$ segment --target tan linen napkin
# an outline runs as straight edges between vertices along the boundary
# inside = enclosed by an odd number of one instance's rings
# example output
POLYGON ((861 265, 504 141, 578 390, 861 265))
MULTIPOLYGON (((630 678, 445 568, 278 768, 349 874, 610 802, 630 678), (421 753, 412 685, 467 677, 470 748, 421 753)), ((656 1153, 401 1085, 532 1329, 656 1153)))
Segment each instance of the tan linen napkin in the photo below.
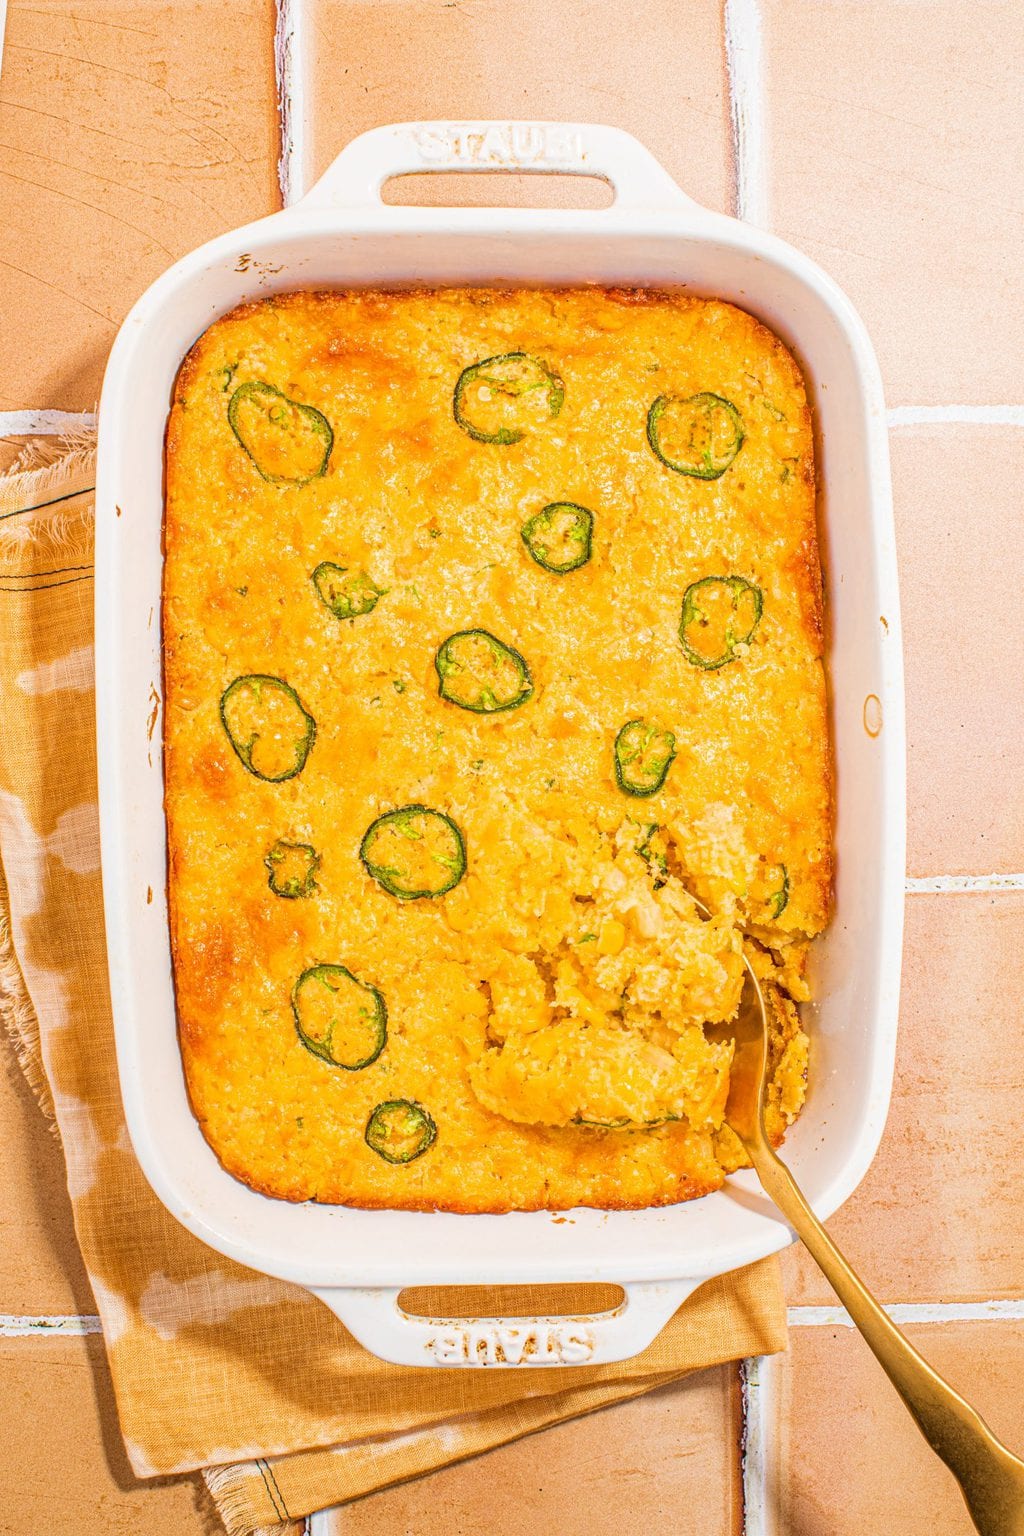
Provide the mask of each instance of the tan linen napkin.
MULTIPOLYGON (((249 1271, 210 1251, 174 1221, 151 1192, 136 1163, 125 1128, 116 1075, 101 908, 93 692, 93 447, 89 442, 51 446, 56 462, 0 477, 0 862, 0 1007, 26 1073, 56 1120, 64 1150, 76 1230, 100 1314, 127 1452, 140 1477, 203 1469, 231 1536, 266 1528, 282 1530, 304 1515, 433 1470, 563 1420, 639 1394, 697 1368, 784 1347, 784 1311, 775 1261, 702 1286, 643 1355, 622 1364, 529 1372, 416 1370, 384 1364, 358 1346, 326 1307, 303 1290, 249 1271)), ((578 1288, 578 1311, 589 1310, 585 1287, 578 1288)))

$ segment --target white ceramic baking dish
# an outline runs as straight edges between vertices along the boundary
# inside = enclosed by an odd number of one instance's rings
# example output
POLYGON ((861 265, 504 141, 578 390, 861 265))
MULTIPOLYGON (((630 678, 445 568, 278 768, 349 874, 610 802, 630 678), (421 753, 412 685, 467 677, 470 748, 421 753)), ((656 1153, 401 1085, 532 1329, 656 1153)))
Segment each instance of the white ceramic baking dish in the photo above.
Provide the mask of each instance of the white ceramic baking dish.
POLYGON ((905 802, 902 662, 885 414, 877 365, 862 324, 843 293, 804 256, 771 236, 697 206, 631 136, 606 127, 529 123, 419 123, 377 129, 351 142, 300 204, 204 245, 169 269, 135 305, 117 336, 102 389, 99 445, 96 622, 100 802, 107 941, 120 1077, 130 1135, 148 1181, 176 1218, 211 1247, 251 1267, 319 1293, 366 1348, 396 1363, 451 1366, 564 1365, 613 1361, 640 1352, 698 1284, 784 1247, 793 1237, 748 1174, 696 1203, 649 1211, 487 1216, 374 1212, 281 1202, 253 1193, 221 1169, 190 1111, 178 1049, 168 934, 160 708, 163 442, 172 384, 183 355, 210 322, 241 301, 301 287, 454 283, 651 285, 728 299, 758 315, 794 349, 805 370, 816 412, 832 714, 838 786, 836 917, 816 949, 812 1079, 807 1109, 787 1141, 786 1154, 819 1215, 826 1218, 851 1194, 873 1158, 885 1121, 892 1081, 902 937, 905 802), (382 183, 401 172, 457 170, 569 171, 604 178, 616 195, 607 211, 558 211, 384 206, 382 183), (411 1317, 398 1307, 399 1290, 411 1284, 618 1282, 626 1294, 619 1308, 595 1317, 460 1320, 411 1317))

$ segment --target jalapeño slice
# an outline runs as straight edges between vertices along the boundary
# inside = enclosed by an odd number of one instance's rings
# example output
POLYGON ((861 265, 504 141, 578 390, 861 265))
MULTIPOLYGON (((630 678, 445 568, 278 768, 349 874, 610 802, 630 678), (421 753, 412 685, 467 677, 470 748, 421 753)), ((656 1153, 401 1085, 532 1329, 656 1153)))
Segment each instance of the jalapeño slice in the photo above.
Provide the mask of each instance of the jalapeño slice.
POLYGON ((748 908, 752 919, 763 921, 765 917, 772 920, 778 919, 788 905, 790 894, 790 880, 787 866, 781 862, 773 862, 763 854, 759 860, 753 877, 750 883, 748 908))
POLYGON ((519 442, 529 430, 537 428, 558 415, 563 405, 565 392, 563 382, 546 363, 523 352, 512 352, 482 360, 464 369, 456 384, 453 397, 453 412, 456 423, 473 439, 483 443, 509 445, 519 442))
POLYGON ((253 381, 242 384, 233 393, 228 404, 228 422, 238 441, 264 480, 277 485, 302 485, 325 474, 333 445, 333 431, 325 416, 315 407, 295 402, 269 383, 253 381))
POLYGON ((774 919, 779 918, 788 904, 790 892, 790 884, 788 870, 785 865, 780 865, 781 879, 779 885, 772 894, 769 903, 770 916, 774 919))
POLYGON ((673 733, 643 719, 636 719, 626 723, 618 732, 614 746, 615 772, 619 788, 628 794, 637 797, 649 797, 662 788, 675 756, 675 738, 673 733))
POLYGON ((785 864, 779 863, 772 865, 768 865, 765 871, 763 885, 755 889, 755 894, 761 896, 769 915, 773 920, 779 918, 788 905, 790 893, 790 883, 788 870, 785 864))
POLYGON ((280 677, 254 674, 236 678, 225 691, 220 702, 221 722, 236 754, 248 771, 256 777, 274 783, 288 780, 302 771, 315 739, 317 722, 305 708, 294 689, 280 677))
POLYGON ((629 1117, 622 1117, 609 1120, 585 1117, 580 1113, 573 1118, 573 1124, 577 1126, 607 1130, 616 1130, 628 1127, 632 1123, 629 1117))
POLYGON ((383 592, 363 570, 354 571, 330 561, 322 561, 313 571, 310 578, 321 602, 338 619, 351 619, 371 613, 383 592))
POLYGON ((522 539, 532 559, 545 570, 559 574, 567 573, 587 563, 591 557, 594 516, 589 509, 570 502, 555 502, 547 505, 524 524, 521 530, 522 539))
POLYGON ((691 584, 684 594, 680 625, 680 639, 687 658, 692 664, 706 670, 715 670, 737 659, 737 648, 749 642, 762 617, 763 597, 761 590, 743 577, 731 576, 709 576, 691 584))
POLYGON ((638 856, 645 862, 655 890, 661 889, 666 883, 668 878, 667 845, 665 836, 660 826, 655 823, 643 827, 643 836, 635 850, 638 856))
POLYGON ((527 663, 520 653, 485 630, 459 631, 446 639, 436 653, 435 666, 439 680, 439 693, 442 698, 466 710, 477 713, 495 713, 516 709, 529 698, 532 692, 532 679, 527 663))
POLYGON ((365 1138, 367 1145, 385 1161, 396 1165, 409 1163, 425 1153, 437 1138, 437 1127, 429 1113, 419 1104, 414 1101, 400 1099, 383 1102, 373 1110, 366 1125, 365 1138))
POLYGON ((318 964, 304 970, 292 988, 291 1003, 299 1039, 310 1052, 329 1065, 355 1072, 371 1064, 383 1050, 387 1037, 387 1011, 384 998, 378 990, 361 981, 341 964, 318 964))
POLYGON ((730 401, 714 393, 702 392, 686 398, 664 394, 653 401, 647 416, 647 438, 653 454, 670 470, 686 476, 707 480, 718 479, 733 462, 744 442, 745 436, 739 412, 730 401))
POLYGON ((264 862, 269 872, 268 884, 275 895, 289 899, 309 897, 316 888, 315 874, 321 863, 321 857, 312 846, 279 839, 272 844, 264 858, 264 862))
POLYGON ((385 814, 373 822, 362 839, 360 857, 369 874, 390 894, 403 901, 441 896, 455 887, 466 871, 466 854, 464 840, 456 823, 445 814, 420 804, 411 804, 385 814))

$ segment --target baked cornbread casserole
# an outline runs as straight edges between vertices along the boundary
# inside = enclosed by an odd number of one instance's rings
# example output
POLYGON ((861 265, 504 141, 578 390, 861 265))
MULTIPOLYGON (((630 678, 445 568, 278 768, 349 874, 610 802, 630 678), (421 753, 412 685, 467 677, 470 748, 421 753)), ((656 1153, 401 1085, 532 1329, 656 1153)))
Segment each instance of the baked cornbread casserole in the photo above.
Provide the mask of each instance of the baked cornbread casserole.
POLYGON ((808 946, 830 917, 832 797, 810 413, 798 366, 774 334, 730 304, 642 290, 299 292, 245 305, 214 323, 192 348, 177 381, 167 437, 164 606, 166 798, 172 945, 182 1053, 194 1112, 223 1166, 254 1189, 288 1200, 466 1212, 666 1205, 713 1191, 744 1156, 723 1120, 732 1048, 719 1027, 738 1009, 744 947, 764 984, 773 1027, 770 1132, 778 1140, 804 1102, 808 1042, 800 1021, 808 946))

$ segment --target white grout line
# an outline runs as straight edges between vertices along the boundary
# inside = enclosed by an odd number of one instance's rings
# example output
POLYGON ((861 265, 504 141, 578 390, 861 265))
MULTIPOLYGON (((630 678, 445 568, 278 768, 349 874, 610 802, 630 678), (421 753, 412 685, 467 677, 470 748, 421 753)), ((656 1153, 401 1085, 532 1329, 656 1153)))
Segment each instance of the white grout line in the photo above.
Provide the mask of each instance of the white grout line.
MULTIPOLYGON (((282 196, 286 202, 293 202, 303 191, 304 134, 300 127, 302 97, 301 72, 291 61, 296 33, 293 20, 288 31, 287 59, 279 62, 279 84, 281 92, 282 148, 279 173, 282 196)), ((928 424, 970 424, 1024 426, 1024 406, 1004 405, 994 406, 944 405, 924 407, 897 407, 887 413, 889 427, 894 430, 928 424)), ((51 434, 94 428, 97 420, 96 412, 76 412, 39 408, 0 412, 0 437, 51 434)), ((298 0, 279 0, 281 26, 286 16, 294 17, 299 9, 298 0)), ((759 221, 747 213, 751 222, 759 221)))
POLYGON ((102 1332, 99 1316, 81 1315, 26 1316, 10 1314, 0 1314, 0 1338, 29 1337, 35 1338, 57 1336, 83 1336, 102 1332))
POLYGON ((76 431, 84 431, 95 427, 97 419, 96 412, 73 412, 45 409, 29 409, 17 411, 0 412, 0 438, 48 434, 61 435, 76 431))
MULTIPOLYGON (((930 1303, 894 1303, 884 1308, 896 1323, 920 1324, 1004 1320, 1024 1320, 1024 1297, 973 1302, 930 1303)), ((79 1336, 101 1333, 99 1316, 70 1314, 42 1315, 0 1314, 0 1337, 46 1337, 57 1334, 79 1336)), ((798 1305, 787 1308, 787 1320, 790 1327, 853 1326, 847 1311, 838 1305, 798 1305)), ((743 1368, 743 1396, 745 1416, 747 1407, 756 1400, 762 1381, 763 1361, 747 1361, 743 1368)), ((759 1452, 756 1441, 750 1451, 749 1435, 744 1443, 755 1463, 759 1452)))
POLYGON ((736 217, 763 228, 768 226, 768 194, 766 160, 766 117, 760 0, 725 0, 725 49, 730 98, 736 189, 736 217))
POLYGON ((939 875, 928 877, 906 877, 905 890, 907 894, 944 894, 992 892, 1024 890, 1024 874, 1017 873, 1005 874, 992 874, 972 875, 939 875))
POLYGON ((775 1385, 775 1361, 770 1357, 753 1357, 741 1362, 741 1387, 743 1422, 741 1461, 744 1536, 774 1536, 775 1524, 769 1504, 769 1455, 777 1450, 773 1428, 773 1396, 775 1385))
POLYGON ((886 413, 889 429, 934 424, 963 424, 1009 426, 1024 426, 1024 405, 935 405, 931 406, 905 406, 891 409, 886 413))
POLYGON ((299 200, 305 192, 306 154, 306 87, 305 6, 302 0, 276 0, 277 16, 274 42, 281 143, 278 173, 283 204, 287 207, 299 200))
MULTIPOLYGON (((887 1305, 884 1310, 896 1324, 939 1324, 957 1322, 978 1322, 1004 1320, 1019 1321, 1024 1319, 1024 1300, 992 1300, 974 1303, 916 1303, 887 1305)), ((820 1327, 824 1326, 853 1328, 854 1324, 845 1309, 838 1305, 828 1306, 795 1306, 787 1309, 787 1320, 790 1327, 820 1327)))

